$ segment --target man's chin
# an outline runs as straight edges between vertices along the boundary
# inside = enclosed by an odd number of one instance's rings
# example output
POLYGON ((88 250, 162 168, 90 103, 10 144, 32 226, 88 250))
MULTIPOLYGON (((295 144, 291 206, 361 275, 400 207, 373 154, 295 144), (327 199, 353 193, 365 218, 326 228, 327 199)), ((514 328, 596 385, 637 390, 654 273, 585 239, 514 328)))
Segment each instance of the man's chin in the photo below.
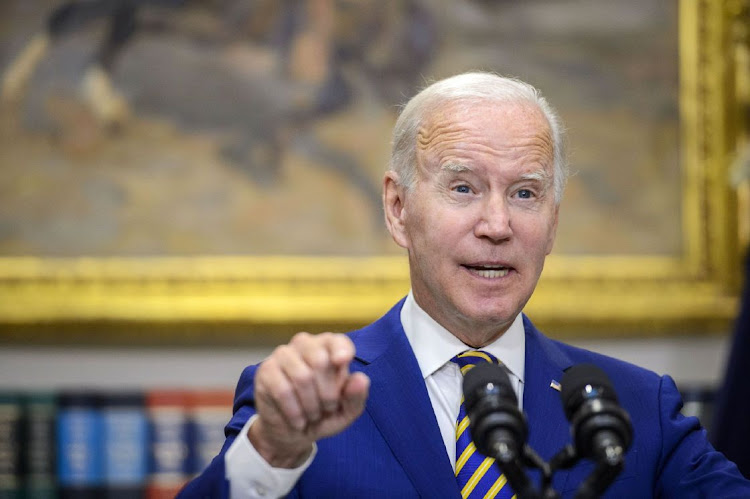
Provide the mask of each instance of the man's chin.
POLYGON ((464 316, 467 322, 478 329, 488 329, 508 327, 519 313, 514 307, 491 305, 484 306, 480 303, 474 303, 471 307, 467 307, 464 311, 464 316))

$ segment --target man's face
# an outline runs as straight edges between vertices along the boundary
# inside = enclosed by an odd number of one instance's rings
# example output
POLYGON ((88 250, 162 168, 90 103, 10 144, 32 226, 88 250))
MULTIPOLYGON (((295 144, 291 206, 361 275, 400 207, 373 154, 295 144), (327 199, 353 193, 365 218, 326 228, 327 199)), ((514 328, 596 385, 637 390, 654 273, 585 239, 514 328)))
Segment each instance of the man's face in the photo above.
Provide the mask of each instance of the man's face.
POLYGON ((557 224, 557 207, 554 201, 553 176, 553 146, 549 127, 540 110, 532 104, 483 102, 461 107, 451 104, 435 112, 428 118, 418 134, 416 184, 411 192, 398 185, 394 173, 386 175, 384 196, 388 227, 396 242, 408 250, 412 288, 416 301, 430 315, 465 343, 476 347, 485 345, 504 332, 529 299, 541 273, 546 255, 552 250, 557 224))

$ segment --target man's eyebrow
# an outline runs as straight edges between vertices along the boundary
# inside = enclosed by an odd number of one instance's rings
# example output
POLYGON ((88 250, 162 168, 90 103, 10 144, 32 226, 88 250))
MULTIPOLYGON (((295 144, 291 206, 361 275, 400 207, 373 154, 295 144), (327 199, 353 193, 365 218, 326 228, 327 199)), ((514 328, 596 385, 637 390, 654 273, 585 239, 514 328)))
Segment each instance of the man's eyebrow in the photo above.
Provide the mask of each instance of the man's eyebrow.
POLYGON ((526 173, 521 175, 521 180, 535 180, 540 181, 543 183, 547 183, 551 181, 552 177, 551 173, 545 169, 540 169, 533 172, 526 173))
POLYGON ((471 167, 461 163, 450 162, 446 162, 441 165, 441 169, 449 171, 458 173, 463 172, 472 171, 471 167))

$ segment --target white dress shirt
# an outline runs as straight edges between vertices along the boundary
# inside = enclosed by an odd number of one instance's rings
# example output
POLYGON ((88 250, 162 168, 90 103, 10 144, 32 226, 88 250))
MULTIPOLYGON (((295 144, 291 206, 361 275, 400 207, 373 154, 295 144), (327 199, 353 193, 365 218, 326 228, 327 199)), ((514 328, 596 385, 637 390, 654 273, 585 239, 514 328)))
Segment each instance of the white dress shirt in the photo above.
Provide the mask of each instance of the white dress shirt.
MULTIPOLYGON (((451 361, 454 356, 470 348, 435 321, 420 307, 409 293, 401 312, 401 319, 404 330, 417 359, 451 464, 455 470, 456 422, 460 407, 463 379, 459 366, 451 361)), ((481 349, 493 355, 506 365, 510 373, 510 379, 519 401, 519 407, 522 403, 525 360, 525 337, 521 314, 519 314, 506 332, 491 344, 481 349)))
MULTIPOLYGON (((407 338, 416 356, 451 464, 455 470, 455 430, 462 394, 462 378, 459 367, 449 359, 469 348, 429 316, 416 302, 410 292, 404 303, 400 317, 407 338)), ((312 462, 317 452, 317 446, 313 445, 313 451, 307 461, 297 468, 291 469, 273 468, 258 454, 247 438, 247 432, 254 420, 254 416, 245 425, 225 454, 225 475, 230 483, 230 496, 234 499, 255 499, 285 496, 312 462)), ((510 372, 511 383, 522 405, 525 361, 525 337, 521 314, 519 314, 508 330, 494 342, 481 349, 492 354, 505 364, 510 372)))

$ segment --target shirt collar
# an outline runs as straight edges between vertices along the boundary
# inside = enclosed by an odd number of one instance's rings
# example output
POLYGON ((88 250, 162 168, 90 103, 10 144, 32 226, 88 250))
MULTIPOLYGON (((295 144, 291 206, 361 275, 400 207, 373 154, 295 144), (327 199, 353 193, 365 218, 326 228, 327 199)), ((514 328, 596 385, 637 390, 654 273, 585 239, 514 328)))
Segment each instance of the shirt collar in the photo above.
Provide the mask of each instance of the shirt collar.
MULTIPOLYGON (((403 305, 400 316, 402 325, 419 364, 422 374, 425 379, 434 373, 453 357, 469 348, 430 316, 418 305, 410 291, 403 305)), ((522 382, 524 381, 525 361, 525 336, 522 318, 520 312, 507 331, 492 343, 481 349, 494 355, 503 362, 508 369, 522 382)))

